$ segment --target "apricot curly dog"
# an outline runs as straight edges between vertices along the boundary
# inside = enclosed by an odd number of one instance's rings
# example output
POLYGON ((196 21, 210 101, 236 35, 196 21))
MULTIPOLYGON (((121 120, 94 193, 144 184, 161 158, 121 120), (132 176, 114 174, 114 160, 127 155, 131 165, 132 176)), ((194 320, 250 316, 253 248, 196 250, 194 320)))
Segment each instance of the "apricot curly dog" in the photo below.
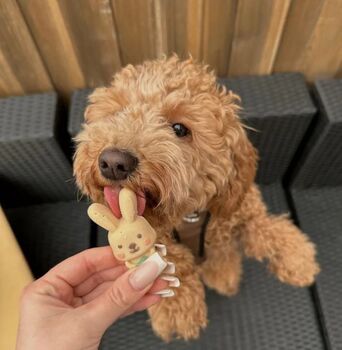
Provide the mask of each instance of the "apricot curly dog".
POLYGON ((238 96, 217 85, 215 75, 208 68, 189 59, 182 61, 176 56, 167 59, 150 61, 137 66, 129 65, 116 74, 110 86, 106 88, 98 88, 90 97, 90 103, 85 112, 85 125, 76 139, 78 144, 74 164, 75 175, 79 188, 94 201, 104 203, 104 188, 110 186, 114 189, 124 185, 146 196, 146 207, 144 215, 157 231, 158 241, 168 246, 168 260, 175 263, 181 285, 175 297, 163 300, 149 310, 153 329, 163 340, 168 340, 174 335, 187 339, 198 337, 201 329, 207 325, 207 311, 202 279, 206 285, 229 297, 238 291, 241 274, 242 253, 258 260, 268 259, 270 269, 281 281, 297 286, 309 286, 320 269, 315 260, 315 247, 303 233, 284 216, 269 215, 254 180, 256 169, 256 153, 248 139, 237 114, 238 96), (196 265, 193 256, 188 248, 175 242, 172 236, 172 228, 180 225, 183 215, 197 211, 209 210, 212 216, 207 229, 205 244, 206 259, 200 266, 196 265))

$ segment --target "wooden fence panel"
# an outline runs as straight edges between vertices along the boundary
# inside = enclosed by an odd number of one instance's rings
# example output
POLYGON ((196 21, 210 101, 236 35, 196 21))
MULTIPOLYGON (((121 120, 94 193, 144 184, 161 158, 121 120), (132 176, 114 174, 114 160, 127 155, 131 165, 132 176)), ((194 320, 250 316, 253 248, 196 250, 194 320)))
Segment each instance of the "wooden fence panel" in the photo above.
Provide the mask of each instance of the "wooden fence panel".
POLYGON ((76 49, 78 60, 82 69, 87 86, 92 87, 107 84, 111 79, 113 74, 121 67, 120 50, 118 44, 116 32, 111 6, 110 0, 81 0, 81 7, 79 1, 59 0, 60 6, 65 20, 69 29, 73 44, 76 49))
POLYGON ((63 94, 70 94, 74 89, 79 88, 85 85, 85 81, 78 62, 74 48, 70 39, 69 32, 63 18, 57 1, 53 0, 48 0, 44 1, 38 0, 19 0, 19 4, 33 36, 48 69, 52 80, 56 89, 63 94))
POLYGON ((4 1, 0 1, 0 21, 1 25, 0 32, 0 57, 1 71, 0 94, 4 95, 28 93, 44 91, 53 89, 50 79, 35 45, 29 33, 29 31, 18 6, 15 0, 8 0, 4 1))
POLYGON ((123 65, 140 63, 144 60, 156 57, 157 50, 156 49, 156 34, 155 4, 153 0, 112 0, 112 4, 121 52, 121 57, 123 65))
POLYGON ((145 60, 176 53, 183 58, 190 54, 195 58, 212 66, 220 76, 232 76, 248 74, 268 74, 273 72, 294 71, 303 72, 309 81, 322 77, 342 76, 342 0, 79 0, 5 0, 0 2, 0 96, 55 89, 67 98, 75 88, 100 86, 109 82, 113 74, 123 65, 140 63, 145 60))
POLYGON ((83 0, 81 7, 79 2, 66 0, 19 0, 20 5, 27 22, 29 23, 32 33, 43 56, 57 90, 67 95, 77 88, 85 86, 98 86, 108 83, 114 72, 121 66, 114 24, 109 0, 83 0))
POLYGON ((239 0, 236 17, 234 36, 229 68, 229 75, 260 74, 267 74, 272 72, 273 64, 289 7, 290 0, 273 1, 267 0, 239 0))
POLYGON ((227 75, 232 43, 234 31, 234 21, 237 5, 237 0, 218 0, 213 2, 209 0, 205 0, 205 4, 203 14, 204 14, 203 33, 203 38, 202 59, 207 63, 216 68, 217 74, 221 76, 225 76, 227 75))
POLYGON ((312 80, 323 77, 340 76, 342 57, 342 1, 338 0, 301 0, 292 3, 275 64, 274 71, 299 71, 304 73, 308 80, 312 80))

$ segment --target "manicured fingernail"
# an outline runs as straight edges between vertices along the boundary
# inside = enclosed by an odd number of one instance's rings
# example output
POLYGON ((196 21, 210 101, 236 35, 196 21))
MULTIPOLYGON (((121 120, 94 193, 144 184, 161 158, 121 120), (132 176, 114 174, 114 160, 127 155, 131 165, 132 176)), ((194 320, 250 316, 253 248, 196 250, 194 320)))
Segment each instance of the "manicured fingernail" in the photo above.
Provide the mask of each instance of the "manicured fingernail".
POLYGON ((169 282, 169 287, 174 287, 178 288, 180 285, 180 281, 177 277, 173 276, 164 275, 160 277, 162 278, 160 279, 162 279, 169 282))
POLYGON ((167 262, 167 265, 164 271, 165 273, 170 274, 174 274, 175 272, 175 264, 172 262, 167 262))
POLYGON ((165 289, 154 293, 155 295, 159 295, 163 298, 172 297, 175 295, 174 291, 172 289, 165 289))

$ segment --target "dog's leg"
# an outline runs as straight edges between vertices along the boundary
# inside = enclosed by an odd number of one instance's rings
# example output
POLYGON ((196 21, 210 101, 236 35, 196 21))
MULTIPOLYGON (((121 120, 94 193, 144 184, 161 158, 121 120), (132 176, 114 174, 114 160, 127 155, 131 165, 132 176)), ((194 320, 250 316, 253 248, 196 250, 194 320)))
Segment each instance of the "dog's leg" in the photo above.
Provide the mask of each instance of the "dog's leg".
POLYGON ((281 216, 275 216, 267 214, 265 207, 260 198, 260 193, 254 192, 253 198, 250 198, 249 206, 253 206, 253 210, 249 210, 240 232, 244 250, 247 256, 253 257, 259 260, 268 259, 270 270, 275 273, 279 280, 297 286, 307 286, 313 283, 315 277, 320 270, 315 258, 316 253, 314 245, 305 234, 300 231, 285 215, 281 216))
POLYGON ((180 279, 180 287, 175 290, 175 296, 168 298, 162 300, 148 310, 151 318, 152 327, 156 334, 166 341, 169 341, 174 335, 186 339, 193 339, 198 337, 201 329, 206 327, 207 323, 207 310, 205 302, 205 294, 203 284, 201 283, 199 275, 195 268, 194 259, 190 251, 186 248, 178 244, 167 242, 167 260, 175 263, 176 269, 175 275, 180 279))
MULTIPOLYGON (((200 270, 203 281, 209 287, 214 289, 222 295, 231 296, 238 292, 242 271, 241 255, 239 250, 235 241, 227 240, 220 240, 218 245, 217 241, 211 238, 206 245, 206 260, 201 266, 200 270)), ((219 232, 215 234, 221 236, 219 232)))

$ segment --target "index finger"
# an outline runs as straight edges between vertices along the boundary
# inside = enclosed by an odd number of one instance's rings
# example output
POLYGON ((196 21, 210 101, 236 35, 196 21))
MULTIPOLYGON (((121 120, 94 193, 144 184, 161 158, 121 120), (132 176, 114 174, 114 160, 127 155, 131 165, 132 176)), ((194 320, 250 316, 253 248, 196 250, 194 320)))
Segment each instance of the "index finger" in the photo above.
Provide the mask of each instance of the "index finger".
POLYGON ((72 287, 75 287, 93 274, 99 271, 121 265, 115 258, 109 245, 105 247, 91 248, 77 254, 61 262, 44 275, 44 278, 48 280, 56 278, 61 279, 72 287))

